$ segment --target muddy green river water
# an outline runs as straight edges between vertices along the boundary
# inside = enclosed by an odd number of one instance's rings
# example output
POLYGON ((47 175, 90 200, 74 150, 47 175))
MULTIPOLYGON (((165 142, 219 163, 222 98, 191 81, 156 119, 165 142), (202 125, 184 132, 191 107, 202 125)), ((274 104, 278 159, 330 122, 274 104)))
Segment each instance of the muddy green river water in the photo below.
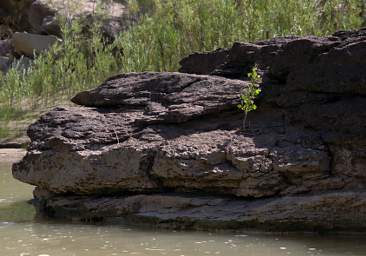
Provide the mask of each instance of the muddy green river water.
POLYGON ((221 232, 217 233, 201 232, 183 232, 150 230, 126 226, 101 226, 59 223, 34 220, 35 213, 33 207, 26 202, 32 198, 32 187, 21 183, 11 178, 10 163, 0 163, 0 256, 103 256, 126 255, 143 255, 196 256, 211 255, 234 256, 312 256, 366 256, 366 237, 354 236, 285 235, 253 233, 244 231, 237 233, 221 232))

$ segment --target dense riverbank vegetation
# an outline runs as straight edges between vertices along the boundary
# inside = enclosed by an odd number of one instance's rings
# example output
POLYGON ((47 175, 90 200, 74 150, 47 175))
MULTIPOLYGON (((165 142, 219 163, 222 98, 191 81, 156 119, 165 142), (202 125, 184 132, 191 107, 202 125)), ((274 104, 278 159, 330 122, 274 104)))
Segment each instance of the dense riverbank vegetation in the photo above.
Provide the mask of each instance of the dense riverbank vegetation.
POLYGON ((314 34, 315 35, 326 35, 338 30, 359 28, 365 23, 364 0, 292 0, 286 1, 278 0, 136 0, 129 2, 129 6, 139 18, 138 22, 130 25, 129 29, 118 36, 115 41, 106 43, 96 23, 87 34, 77 21, 69 22, 65 20, 63 28, 63 43, 55 45, 51 50, 36 57, 33 65, 25 70, 15 66, 5 74, 0 74, 0 138, 10 135, 7 126, 8 121, 21 117, 20 113, 28 113, 37 109, 48 108, 67 99, 78 91, 93 87, 111 75, 122 72, 153 70, 158 71, 177 71, 181 58, 195 51, 206 51, 221 47, 228 47, 235 41, 253 41, 277 36, 314 34))

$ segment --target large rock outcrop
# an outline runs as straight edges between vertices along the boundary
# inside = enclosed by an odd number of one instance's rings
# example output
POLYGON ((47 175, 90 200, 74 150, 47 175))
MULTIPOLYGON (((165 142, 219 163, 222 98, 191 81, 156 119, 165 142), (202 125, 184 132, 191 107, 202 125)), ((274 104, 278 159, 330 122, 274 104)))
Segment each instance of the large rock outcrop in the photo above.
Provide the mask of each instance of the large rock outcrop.
POLYGON ((131 73, 112 77, 96 89, 79 93, 71 100, 79 106, 57 108, 43 116, 27 130, 32 142, 24 159, 13 166, 13 177, 37 187, 34 194, 39 211, 51 217, 90 220, 110 220, 119 219, 138 220, 178 228, 234 228, 253 227, 276 230, 329 230, 366 231, 366 225, 366 47, 366 29, 354 32, 340 32, 330 37, 303 37, 279 38, 254 44, 237 43, 231 48, 203 54, 195 54, 182 61, 182 71, 199 74, 175 73, 131 73), (237 109, 239 94, 248 88, 246 73, 257 63, 263 78, 263 92, 258 101, 258 110, 249 114, 249 128, 241 132, 242 114, 237 109))

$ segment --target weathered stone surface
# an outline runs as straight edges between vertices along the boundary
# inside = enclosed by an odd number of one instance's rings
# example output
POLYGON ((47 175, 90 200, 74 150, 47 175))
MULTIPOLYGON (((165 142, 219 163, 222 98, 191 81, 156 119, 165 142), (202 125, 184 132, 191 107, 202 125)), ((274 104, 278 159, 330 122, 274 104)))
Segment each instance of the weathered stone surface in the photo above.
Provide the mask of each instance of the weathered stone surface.
MULTIPOLYGON (((322 38, 310 36, 308 37, 298 37, 278 38, 268 41, 259 42, 255 44, 241 43, 235 43, 231 49, 222 50, 216 53, 214 52, 209 54, 211 63, 217 63, 215 68, 210 67, 203 72, 199 69, 199 74, 214 74, 234 78, 245 78, 247 73, 255 63, 267 69, 266 74, 271 82, 276 82, 286 86, 286 90, 290 92, 302 90, 315 93, 348 93, 352 94, 365 95, 366 91, 363 71, 366 64, 366 60, 361 56, 365 56, 366 47, 365 46, 366 28, 352 33, 340 32, 330 37, 322 38), (222 52, 228 52, 224 58, 222 52)), ((206 57, 207 53, 203 53, 199 58, 196 53, 181 62, 183 72, 196 73, 194 69, 190 69, 193 61, 195 66, 206 66, 206 57)))
POLYGON ((132 21, 136 21, 136 17, 129 13, 128 4, 125 2, 110 0, 97 1, 93 0, 84 0, 82 1, 74 0, 0 0, 0 24, 6 24, 9 28, 11 33, 6 33, 6 38, 10 38, 14 31, 26 31, 34 34, 62 36, 60 19, 57 17, 62 17, 69 20, 80 20, 83 26, 83 30, 88 30, 89 26, 97 22, 102 24, 101 32, 108 39, 114 40, 120 32, 124 31, 129 26, 132 21))
MULTIPOLYGON (((56 217, 91 219, 133 217, 191 227, 203 226, 238 227, 264 227, 270 224, 273 229, 313 229, 365 230, 366 206, 363 198, 366 190, 366 72, 365 29, 357 32, 339 33, 327 38, 307 37, 279 38, 254 44, 235 44, 233 48, 202 55, 202 64, 198 53, 181 63, 200 66, 197 73, 208 73, 204 75, 176 73, 131 73, 112 77, 96 89, 80 93, 71 100, 79 106, 55 109, 41 117, 27 132, 32 141, 25 159, 13 166, 13 174, 17 179, 38 186, 35 196, 40 210, 56 217), (248 116, 249 128, 244 132, 240 130, 243 114, 236 109, 240 93, 246 90, 248 83, 245 75, 255 63, 263 77, 263 92, 258 101, 259 109, 248 116)), ((195 68, 182 66, 184 70, 193 72, 195 68)))
POLYGON ((136 223, 179 229, 220 229, 259 228, 269 231, 285 230, 290 231, 342 231, 347 230, 364 231, 366 227, 366 192, 358 192, 328 193, 319 195, 299 196, 287 196, 279 198, 261 199, 255 201, 203 196, 192 196, 172 194, 138 195, 114 197, 85 197, 71 196, 66 198, 49 194, 47 191, 36 190, 34 194, 40 207, 45 212, 40 212, 41 215, 45 213, 54 218, 67 218, 74 221, 106 221, 114 222, 123 216, 127 219, 136 223))
POLYGON ((0 40, 0 56, 7 56, 11 55, 11 54, 13 50, 12 45, 10 40, 0 40))
POLYGON ((17 32, 13 34, 12 41, 13 46, 16 52, 21 55, 25 55, 29 57, 33 57, 35 53, 38 54, 43 51, 47 50, 54 44, 60 41, 62 41, 55 36, 49 35, 42 35, 26 33, 17 32))
POLYGON ((102 33, 109 38, 113 39, 128 26, 129 18, 129 11, 127 5, 116 1, 106 1, 98 2, 91 0, 76 1, 76 0, 69 1, 55 0, 34 0, 27 11, 26 14, 33 33, 49 34, 59 36, 61 36, 61 25, 55 16, 59 15, 71 19, 77 19, 82 21, 83 27, 85 29, 95 22, 95 21, 102 22, 102 33))
POLYGON ((148 116, 147 121, 157 121, 178 123, 185 122, 193 118, 230 109, 238 102, 238 93, 245 88, 245 83, 241 81, 229 80, 217 77, 199 76, 174 73, 156 73, 134 74, 121 75, 111 79, 101 86, 94 90, 82 92, 75 96, 72 101, 77 104, 92 107, 118 107, 123 106, 126 108, 147 108, 142 111, 148 116))
POLYGON ((181 67, 180 72, 186 73, 203 74, 209 74, 214 71, 216 67, 225 63, 229 52, 229 50, 225 49, 219 49, 213 52, 199 53, 195 53, 185 58, 180 61, 181 67))
POLYGON ((33 1, 26 13, 28 21, 32 29, 32 32, 35 33, 39 34, 44 33, 55 35, 60 35, 60 28, 58 23, 57 22, 52 26, 49 25, 49 21, 53 19, 55 16, 57 12, 57 10, 53 8, 47 2, 40 0, 35 0, 37 1, 33 1))
POLYGON ((0 57, 0 71, 2 72, 6 72, 9 68, 11 65, 11 59, 9 57, 1 56, 0 57))

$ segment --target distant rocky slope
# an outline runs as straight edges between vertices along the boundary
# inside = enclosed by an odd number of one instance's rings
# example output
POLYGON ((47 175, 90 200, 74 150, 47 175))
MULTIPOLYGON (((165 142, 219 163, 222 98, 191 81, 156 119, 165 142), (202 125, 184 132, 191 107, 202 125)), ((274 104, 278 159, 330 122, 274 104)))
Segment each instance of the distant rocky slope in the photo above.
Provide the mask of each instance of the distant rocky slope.
POLYGON ((112 77, 96 89, 79 93, 71 100, 78 105, 73 107, 57 108, 42 117, 27 130, 32 142, 24 159, 13 166, 13 177, 36 186, 34 196, 39 213, 55 218, 78 219, 86 221, 107 221, 126 220, 176 228, 258 228, 266 230, 301 230, 366 231, 366 29, 352 32, 339 32, 329 37, 295 37, 281 38, 250 44, 237 42, 231 49, 223 49, 208 53, 194 54, 181 61, 183 73, 131 73, 112 77), (246 74, 257 63, 263 78, 263 92, 258 101, 258 110, 249 114, 250 129, 240 131, 243 114, 236 109, 240 93, 248 87, 246 74))

